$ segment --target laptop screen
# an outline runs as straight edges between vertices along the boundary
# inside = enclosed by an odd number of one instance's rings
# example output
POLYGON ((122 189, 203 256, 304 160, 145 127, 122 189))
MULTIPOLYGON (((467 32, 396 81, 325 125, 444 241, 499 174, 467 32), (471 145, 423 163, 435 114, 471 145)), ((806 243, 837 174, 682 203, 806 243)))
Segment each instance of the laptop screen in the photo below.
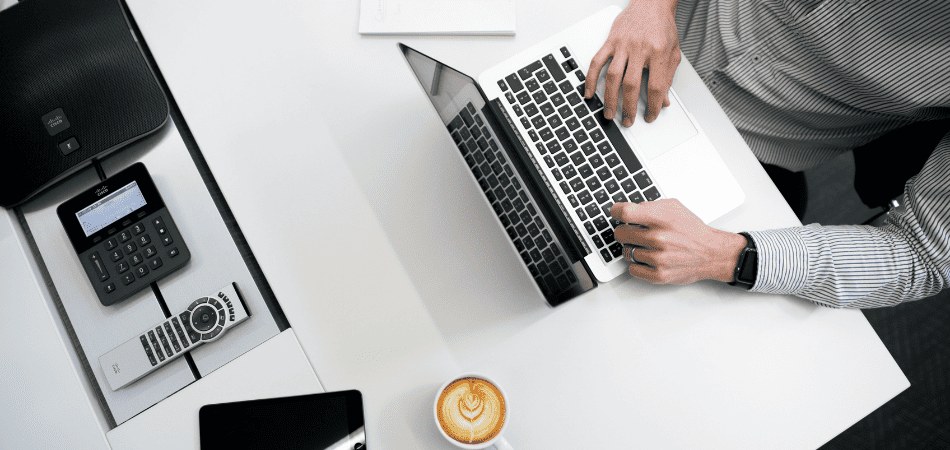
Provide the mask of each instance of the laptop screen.
POLYGON ((440 116, 444 124, 448 125, 455 118, 468 103, 472 103, 476 110, 482 111, 486 103, 479 91, 473 79, 431 58, 408 47, 400 46, 409 64, 440 116))

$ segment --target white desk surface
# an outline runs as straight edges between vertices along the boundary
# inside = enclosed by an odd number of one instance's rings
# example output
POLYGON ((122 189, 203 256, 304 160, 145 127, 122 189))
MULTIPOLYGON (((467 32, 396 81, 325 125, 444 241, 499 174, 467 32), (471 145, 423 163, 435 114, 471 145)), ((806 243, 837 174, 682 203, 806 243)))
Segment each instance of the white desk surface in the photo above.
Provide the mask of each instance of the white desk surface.
MULTIPOLYGON (((511 424, 505 435, 516 448, 794 448, 816 448, 909 386, 907 381, 860 312, 824 309, 790 297, 752 295, 712 282, 683 287, 655 286, 622 277, 556 309, 549 309, 535 289, 395 45, 397 38, 360 37, 357 32, 359 2, 236 1, 211 7, 204 2, 128 0, 128 4, 197 141, 322 384, 327 390, 360 389, 367 409, 368 442, 375 448, 448 448, 431 420, 431 403, 439 384, 462 371, 479 371, 495 377, 510 395, 511 424)), ((748 195, 745 204, 712 225, 734 231, 799 225, 796 218, 685 60, 673 86, 699 120, 748 195)), ((518 29, 515 38, 406 38, 402 40, 471 75, 602 8, 609 2, 548 2, 518 1, 518 29)))

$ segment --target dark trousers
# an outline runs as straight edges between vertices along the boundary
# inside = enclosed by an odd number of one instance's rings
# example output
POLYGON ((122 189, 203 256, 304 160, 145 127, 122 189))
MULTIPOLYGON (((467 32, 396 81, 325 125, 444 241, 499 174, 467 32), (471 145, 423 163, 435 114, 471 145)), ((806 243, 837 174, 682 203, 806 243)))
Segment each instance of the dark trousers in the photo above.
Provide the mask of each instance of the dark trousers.
MULTIPOLYGON (((870 208, 886 207, 892 199, 899 197, 902 193, 907 180, 919 173, 937 145, 950 129, 950 118, 932 121, 918 122, 893 130, 873 141, 853 150, 855 165, 854 187, 862 201, 870 208)), ((762 164, 768 174, 798 217, 802 221, 807 208, 808 189, 804 173, 791 171, 769 164, 762 164)))

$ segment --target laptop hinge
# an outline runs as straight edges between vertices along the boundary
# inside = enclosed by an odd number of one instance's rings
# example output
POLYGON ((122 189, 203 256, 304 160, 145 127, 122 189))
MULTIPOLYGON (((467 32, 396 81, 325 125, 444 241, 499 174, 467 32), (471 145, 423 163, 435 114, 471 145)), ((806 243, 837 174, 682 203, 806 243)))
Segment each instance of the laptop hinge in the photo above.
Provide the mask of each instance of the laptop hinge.
POLYGON ((506 126, 497 127, 504 130, 505 137, 510 142, 519 142, 521 151, 509 152, 521 157, 521 163, 526 165, 533 166, 530 170, 525 170, 526 174, 532 181, 541 195, 535 196, 548 205, 539 205, 552 212, 548 218, 558 226, 553 227, 562 242, 567 244, 567 249, 572 252, 577 260, 583 260, 585 256, 592 253, 573 221, 566 219, 570 216, 547 178, 543 176, 543 172, 539 163, 531 152, 520 133, 515 132, 516 128, 510 117, 498 98, 487 102, 493 117, 503 117, 506 122, 506 126))

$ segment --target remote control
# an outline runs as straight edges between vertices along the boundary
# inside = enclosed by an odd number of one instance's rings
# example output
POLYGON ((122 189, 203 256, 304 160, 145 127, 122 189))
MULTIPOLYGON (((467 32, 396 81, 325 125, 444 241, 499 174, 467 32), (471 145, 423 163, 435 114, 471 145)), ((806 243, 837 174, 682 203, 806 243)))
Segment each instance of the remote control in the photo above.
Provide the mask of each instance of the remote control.
POLYGON ((186 309, 159 323, 100 357, 100 364, 113 391, 120 389, 159 369, 184 353, 204 344, 217 340, 229 329, 247 319, 250 314, 243 305, 232 282, 214 294, 197 299, 186 309))

